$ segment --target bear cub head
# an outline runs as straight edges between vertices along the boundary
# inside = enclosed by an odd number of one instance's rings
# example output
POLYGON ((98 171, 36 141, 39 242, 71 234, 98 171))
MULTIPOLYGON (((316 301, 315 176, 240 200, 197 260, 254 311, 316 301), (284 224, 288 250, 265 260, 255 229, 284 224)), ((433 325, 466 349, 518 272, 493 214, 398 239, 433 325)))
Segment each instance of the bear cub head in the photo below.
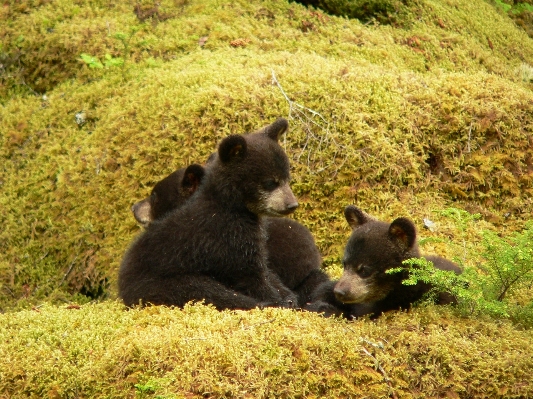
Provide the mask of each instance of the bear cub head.
POLYGON ((227 205, 231 207, 245 204, 247 210, 257 215, 266 216, 281 216, 290 214, 297 208, 298 203, 289 185, 290 177, 288 158, 278 142, 279 138, 288 130, 288 123, 286 119, 280 118, 273 123, 254 133, 243 135, 234 134, 227 137, 220 142, 217 153, 208 163, 206 167, 206 176, 213 183, 212 188, 218 190, 219 194, 227 200, 231 199, 227 205), (219 181, 212 181, 211 176, 219 176, 219 181), (220 176, 225 176, 221 180, 220 176))
POLYGON ((415 257, 421 257, 416 240, 416 230, 414 224, 408 219, 402 217, 394 220, 391 224, 379 221, 366 214, 357 207, 350 205, 345 208, 345 217, 352 229, 352 233, 346 246, 343 261, 344 272, 334 288, 334 293, 338 300, 344 303, 367 303, 374 302, 384 299, 393 290, 400 285, 406 274, 402 273, 387 274, 386 271, 392 268, 401 267, 404 260, 415 257))
POLYGON ((143 227, 147 227, 153 221, 161 218, 171 211, 180 207, 188 200, 197 189, 203 179, 205 172, 203 167, 197 164, 193 164, 185 168, 178 169, 157 183, 152 190, 150 196, 134 204, 131 209, 135 218, 143 227))
POLYGON ((186 168, 182 168, 169 175, 155 185, 150 196, 134 204, 131 209, 136 220, 145 227, 155 220, 161 219, 173 210, 181 207, 197 190, 202 182, 207 170, 211 175, 224 176, 224 178, 214 182, 214 186, 221 190, 221 193, 228 192, 233 199, 244 201, 249 211, 262 216, 282 216, 293 212, 299 205, 289 186, 290 175, 288 158, 277 142, 279 137, 286 132, 289 123, 282 117, 272 124, 251 134, 230 136, 221 141, 217 152, 210 155, 204 167, 195 163, 186 168))

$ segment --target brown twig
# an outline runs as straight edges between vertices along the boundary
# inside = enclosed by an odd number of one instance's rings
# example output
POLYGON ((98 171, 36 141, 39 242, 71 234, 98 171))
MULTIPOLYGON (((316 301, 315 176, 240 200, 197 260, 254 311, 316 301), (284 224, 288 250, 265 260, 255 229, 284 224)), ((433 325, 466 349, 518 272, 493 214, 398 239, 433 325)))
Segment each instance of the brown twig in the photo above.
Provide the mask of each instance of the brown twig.
POLYGON ((374 360, 377 370, 381 373, 386 383, 388 384, 389 388, 389 396, 392 396, 392 398, 397 399, 397 395, 396 395, 392 386, 391 381, 387 374, 383 368, 380 364, 379 360, 373 355, 365 348, 361 346, 361 349, 363 352, 374 360))
POLYGON ((67 277, 70 273, 71 272, 75 262, 78 256, 77 254, 74 259, 71 263, 68 270, 63 277, 59 285, 61 286, 64 282, 67 277))
MULTIPOLYGON (((336 164, 334 161, 342 149, 346 154, 346 147, 338 143, 333 136, 330 128, 330 124, 326 118, 318 112, 295 102, 290 99, 278 80, 272 69, 272 81, 278 88, 289 105, 289 110, 288 119, 297 120, 300 124, 306 136, 300 151, 293 158, 297 163, 306 154, 306 164, 312 174, 320 173, 330 168, 334 167, 334 174, 337 174, 340 168, 346 163, 347 157, 345 156, 340 164, 336 164), (321 155, 322 151, 329 146, 333 146, 333 156, 328 156, 328 160, 334 160, 326 164, 325 157, 321 155), (316 129, 320 129, 320 134, 315 134, 316 129)), ((286 135, 283 142, 286 148, 286 135)))

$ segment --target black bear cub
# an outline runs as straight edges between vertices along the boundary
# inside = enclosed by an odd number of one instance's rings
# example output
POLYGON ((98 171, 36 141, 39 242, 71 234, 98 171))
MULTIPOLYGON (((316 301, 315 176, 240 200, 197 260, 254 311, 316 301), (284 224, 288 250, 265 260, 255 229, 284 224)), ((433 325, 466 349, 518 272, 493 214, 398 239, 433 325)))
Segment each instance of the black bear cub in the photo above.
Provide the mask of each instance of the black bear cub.
POLYGON ((277 140, 288 128, 287 120, 281 119, 255 133, 244 135, 232 135, 222 140, 218 147, 217 154, 206 169, 201 184, 192 197, 165 217, 151 223, 126 252, 119 271, 119 295, 127 306, 145 303, 182 306, 190 301, 204 301, 220 309, 249 309, 259 306, 296 306, 297 298, 267 267, 267 254, 265 246, 264 216, 282 216, 292 213, 298 204, 289 186, 289 160, 277 140))
POLYGON ((198 164, 193 164, 188 167, 179 169, 175 171, 157 183, 153 188, 149 197, 134 204, 131 209, 135 218, 143 227, 147 227, 154 220, 161 219, 173 210, 182 206, 198 188, 201 181, 205 173, 204 168, 198 164))
MULTIPOLYGON (((298 296, 298 305, 302 307, 310 300, 310 295, 319 284, 329 280, 328 276, 321 270, 322 259, 313 237, 308 228, 294 220, 288 218, 266 217, 264 223, 266 238, 267 262, 268 268, 278 275, 282 283, 298 296)), ((196 163, 186 168, 179 169, 166 177, 155 185, 150 196, 134 204, 132 208, 135 219, 146 228, 153 221, 160 220, 167 216, 170 212, 182 206, 196 190, 200 185, 205 173, 204 168, 196 163)))
POLYGON ((303 308, 311 299, 311 295, 318 285, 331 280, 321 268, 322 258, 311 232, 303 224, 288 218, 265 218, 267 238, 266 242, 268 267, 279 276, 283 284, 295 292, 298 297, 298 305, 303 308))
MULTIPOLYGON (((352 229, 352 233, 345 248, 343 260, 344 271, 342 277, 335 283, 325 284, 315 295, 331 300, 332 296, 346 305, 346 312, 350 313, 350 305, 354 306, 351 311, 353 316, 359 316, 363 314, 372 314, 376 317, 387 310, 408 309, 412 303, 418 300, 433 287, 429 284, 420 282, 413 286, 402 285, 402 281, 407 277, 408 272, 406 266, 402 264, 405 259, 421 257, 417 243, 416 234, 416 229, 412 221, 406 218, 398 218, 389 224, 372 218, 355 206, 350 205, 345 208, 345 217, 352 229), (406 267, 404 272, 389 274, 385 271, 399 267, 406 267)), ((454 263, 437 256, 428 256, 427 259, 433 262, 435 267, 444 270, 452 271, 457 274, 461 274, 461 269, 454 263)), ((438 293, 437 304, 450 304, 454 299, 449 293, 438 293)))

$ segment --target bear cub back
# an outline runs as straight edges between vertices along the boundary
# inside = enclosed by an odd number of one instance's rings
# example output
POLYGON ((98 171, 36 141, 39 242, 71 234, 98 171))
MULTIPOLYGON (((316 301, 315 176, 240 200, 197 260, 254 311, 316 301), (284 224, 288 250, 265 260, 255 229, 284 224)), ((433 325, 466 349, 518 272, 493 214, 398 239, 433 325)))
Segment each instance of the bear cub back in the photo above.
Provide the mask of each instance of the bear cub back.
MULTIPOLYGON (((303 306, 310 301, 310 294, 318 284, 329 280, 328 276, 321 270, 322 259, 310 230, 297 221, 284 217, 266 217, 264 221, 264 228, 266 236, 267 263, 269 268, 280 277, 281 283, 296 293, 298 297, 298 305, 303 306)), ((150 196, 138 202, 132 206, 132 211, 136 220, 146 228, 152 222, 160 220, 167 216, 170 212, 184 205, 185 203, 199 187, 202 182, 205 172, 202 166, 194 164, 184 168, 180 168, 157 183, 152 190, 150 196)), ((210 160, 214 159, 213 155, 210 160)))
POLYGON ((180 168, 156 183, 151 192, 150 196, 134 204, 131 209, 135 218, 143 227, 147 227, 152 221, 161 219, 174 210, 182 206, 192 195, 198 188, 200 183, 204 176, 205 170, 201 165, 193 164, 185 168, 180 168))

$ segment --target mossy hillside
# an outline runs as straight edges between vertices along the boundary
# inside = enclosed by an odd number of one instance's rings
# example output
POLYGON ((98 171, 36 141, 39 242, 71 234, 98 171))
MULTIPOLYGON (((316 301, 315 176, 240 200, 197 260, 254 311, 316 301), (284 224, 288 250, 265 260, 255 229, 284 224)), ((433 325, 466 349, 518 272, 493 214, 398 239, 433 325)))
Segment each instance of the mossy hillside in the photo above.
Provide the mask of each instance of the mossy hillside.
POLYGON ((466 182, 453 178, 453 172, 469 168, 473 154, 487 162, 485 180, 495 187, 501 186, 494 168, 506 173, 503 162, 527 157, 522 128, 513 120, 526 119, 528 92, 516 84, 510 93, 507 81, 481 73, 477 75, 444 74, 426 82, 414 73, 395 74, 377 66, 356 66, 308 54, 271 53, 262 60, 255 59, 250 51, 228 49, 221 59, 203 50, 161 66, 147 69, 125 85, 119 72, 76 88, 67 83, 47 95, 47 101, 31 98, 9 102, 3 109, 3 123, 10 127, 4 139, 5 173, 3 202, 6 210, 5 251, 5 284, 17 299, 24 294, 24 284, 39 298, 58 290, 97 296, 105 278, 113 282, 121 255, 138 230, 129 210, 132 203, 148 194, 154 183, 178 166, 205 160, 221 138, 230 133, 253 130, 289 112, 289 106, 277 85, 272 85, 272 69, 287 93, 299 93, 297 101, 323 114, 330 123, 307 130, 301 118, 317 116, 296 114, 285 143, 293 163, 294 188, 303 203, 297 217, 312 228, 325 255, 338 260, 348 232, 342 217, 343 206, 354 201, 373 214, 390 219, 404 213, 420 219, 457 197, 482 203, 485 199, 498 202, 488 204, 498 213, 510 211, 517 220, 529 209, 527 182, 511 181, 511 189, 493 196, 473 174, 461 173, 466 182), (468 113, 445 114, 456 122, 455 134, 435 134, 438 130, 450 129, 449 120, 435 118, 434 112, 444 107, 462 109, 454 90, 464 90, 473 114, 484 115, 486 108, 499 110, 498 121, 513 138, 506 151, 480 147, 492 138, 492 124, 467 137, 473 121, 468 113), (432 173, 427 161, 434 153, 448 173, 432 173), (84 109, 87 123, 79 128, 73 116, 84 109), (475 102, 470 96, 485 98, 499 93, 502 98, 475 102), (488 155, 497 153, 501 160, 499 165, 488 155), (224 71, 222 78, 210 72, 217 69, 224 71), (320 150, 317 143, 323 139, 327 145, 320 150), (331 103, 337 104, 333 110, 323 106, 331 103), (307 140, 307 151, 301 151, 307 140))
MULTIPOLYGON (((407 10, 406 23, 397 26, 365 25, 280 1, 236 2, 192 1, 182 2, 141 3, 143 15, 153 14, 142 22, 131 3, 46 1, 9 3, 0 10, 9 23, 0 25, 2 63, 19 58, 1 78, 0 119, 0 294, 0 328, 0 397, 198 397, 207 392, 213 397, 322 397, 387 396, 393 389, 395 397, 531 397, 531 334, 505 322, 459 317, 449 309, 419 308, 408 314, 389 314, 375 323, 364 320, 350 323, 301 312, 273 309, 222 313, 205 306, 191 306, 183 311, 158 308, 128 311, 113 301, 76 307, 61 304, 115 296, 116 273, 122 255, 139 230, 128 208, 148 194, 154 183, 181 165, 205 160, 225 134, 254 130, 281 116, 290 116, 291 128, 283 143, 292 162, 293 186, 301 205, 295 217, 312 229, 332 276, 341 272, 339 259, 350 230, 342 216, 343 207, 352 202, 385 221, 402 215, 414 218, 422 236, 454 241, 456 246, 431 241, 424 250, 458 257, 467 264, 482 263, 479 231, 488 227, 504 235, 522 228, 532 212, 532 161, 529 154, 533 118, 531 85, 517 70, 533 63, 532 40, 490 4, 481 1, 425 2, 407 10), (484 219, 462 229, 436 211, 451 205, 482 213, 484 219), (105 61, 105 54, 126 59, 123 67, 90 68, 78 58, 84 52, 105 61), (438 223, 435 233, 422 228, 423 216, 438 223), (74 116, 83 110, 85 123, 79 127, 74 116), (130 37, 127 51, 117 32, 130 37), (55 20, 52 31, 47 31, 46 18, 55 20)), ((509 298, 524 308, 523 326, 531 313, 531 290, 526 287, 509 298)))
MULTIPOLYGON (((401 17, 410 23, 396 30, 388 26, 365 27, 356 20, 346 20, 310 10, 296 3, 277 1, 247 3, 243 2, 169 0, 156 3, 147 1, 112 3, 103 1, 79 2, 53 1, 8 1, 2 10, 2 16, 7 22, 0 29, 3 45, 0 51, 16 83, 24 81, 31 90, 46 91, 68 78, 79 76, 79 53, 83 52, 102 58, 106 54, 138 61, 150 58, 169 60, 198 48, 198 38, 207 37, 205 48, 218 50, 238 38, 249 40, 249 45, 260 51, 279 50, 310 50, 329 57, 350 58, 355 54, 387 66, 403 65, 410 69, 442 68, 468 70, 484 70, 510 77, 519 62, 533 63, 533 48, 525 33, 496 7, 483 1, 411 2, 401 6, 401 17), (125 55, 124 41, 117 40, 117 32, 128 36, 128 49, 125 55)), ((328 1, 335 9, 341 6, 328 1)))
MULTIPOLYGON (((178 166, 205 159, 224 135, 252 130, 283 114, 292 116, 292 126, 285 145, 294 165, 295 190, 303 203, 297 217, 312 228, 328 265, 337 262, 348 232, 340 214, 345 204, 355 201, 374 215, 389 219, 401 214, 421 218, 453 201, 485 214, 488 221, 518 227, 531 208, 531 160, 528 155, 531 138, 531 86, 520 80, 514 65, 530 58, 531 39, 485 3, 455 3, 444 6, 427 4, 427 18, 446 15, 446 23, 453 27, 455 46, 439 46, 436 40, 418 40, 422 31, 439 38, 446 30, 439 24, 429 24, 422 18, 409 29, 365 26, 356 21, 331 17, 285 2, 260 3, 186 3, 173 18, 141 24, 134 12, 91 3, 74 13, 71 4, 51 2, 12 16, 12 28, 23 33, 40 18, 56 16, 65 26, 79 27, 97 11, 111 22, 102 32, 128 60, 123 68, 90 69, 77 60, 78 80, 69 80, 48 91, 45 98, 15 95, 33 83, 29 80, 10 93, 2 110, 2 156, 5 160, 2 202, 6 210, 3 237, 2 282, 7 302, 50 296, 66 299, 76 292, 93 298, 106 290, 106 280, 113 282, 120 257, 137 230, 129 211, 130 204, 147 194, 155 182, 178 166), (463 24, 467 15, 489 16, 493 50, 483 40, 485 33, 479 23, 463 24), (180 53, 172 43, 172 56, 165 57, 164 44, 184 31, 190 46, 180 53), (150 41, 159 53, 142 53, 142 34, 146 30, 159 39, 150 41), (134 32, 126 55, 122 43, 112 35, 118 32, 134 32), (214 27, 202 49, 192 32, 206 32, 206 24, 214 27), (245 48, 230 47, 230 38, 252 38, 245 48), (284 99, 280 87, 296 102, 306 107, 300 113, 284 99), (84 110, 86 123, 80 127, 75 122, 75 115, 84 110), (300 23, 312 19, 315 28, 305 31, 300 23), (518 51, 501 54, 521 42, 518 51), (279 84, 273 85, 272 70, 279 84)), ((81 50, 102 57, 109 49, 93 37, 97 52, 88 45, 81 50)), ((38 48, 46 50, 48 43, 40 41, 38 48)))
POLYGON ((198 305, 179 310, 162 307, 126 311, 122 305, 110 301, 102 304, 91 304, 75 307, 45 305, 36 309, 0 315, 0 393, 12 398, 33 397, 158 397, 163 398, 208 397, 283 397, 354 397, 362 395, 372 398, 392 397, 527 397, 533 393, 530 376, 533 364, 530 354, 533 348, 532 331, 518 331, 509 324, 455 317, 448 309, 421 308, 408 314, 395 314, 373 322, 363 320, 355 322, 327 319, 311 313, 277 309, 228 312, 219 312, 210 307, 198 305))

